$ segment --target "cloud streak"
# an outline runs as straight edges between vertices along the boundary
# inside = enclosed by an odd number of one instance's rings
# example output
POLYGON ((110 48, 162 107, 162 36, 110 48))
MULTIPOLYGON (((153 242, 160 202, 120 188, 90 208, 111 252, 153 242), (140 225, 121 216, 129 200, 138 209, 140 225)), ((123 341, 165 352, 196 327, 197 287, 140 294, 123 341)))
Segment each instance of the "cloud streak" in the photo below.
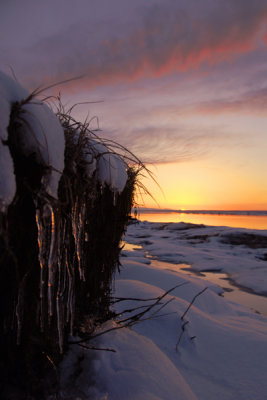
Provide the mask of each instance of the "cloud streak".
POLYGON ((187 126, 182 126, 174 128, 167 126, 158 127, 153 125, 148 125, 143 128, 123 129, 119 128, 113 131, 108 132, 108 136, 113 140, 118 141, 134 153, 138 155, 142 161, 148 164, 158 164, 174 162, 186 162, 202 158, 209 154, 213 153, 214 148, 221 147, 233 146, 238 145, 238 139, 234 139, 223 131, 223 127, 218 127, 215 133, 213 129, 203 128, 196 130, 192 129, 187 126))
POLYGON ((216 100, 209 102, 204 102, 190 108, 189 113, 208 114, 216 114, 235 113, 263 115, 266 116, 267 92, 267 87, 261 89, 244 93, 242 96, 224 100, 216 100))
MULTIPOLYGON (((40 40, 24 52, 25 59, 22 73, 24 79, 36 84, 41 71, 44 82, 49 83, 53 81, 82 75, 86 76, 86 82, 76 83, 72 86, 84 86, 88 88, 106 84, 111 84, 127 81, 133 81, 141 78, 162 76, 177 71, 185 71, 197 69, 203 64, 212 65, 225 61, 230 61, 243 54, 258 48, 267 46, 267 5, 265 0, 226 0, 217 2, 194 0, 189 2, 168 0, 163 3, 156 1, 149 6, 139 1, 137 10, 127 18, 127 24, 123 23, 123 19, 116 19, 114 10, 111 20, 94 21, 90 23, 83 21, 78 21, 61 32, 40 40)), ((87 12, 91 12, 89 4, 87 12)), ((116 10, 116 0, 113 6, 116 10)))

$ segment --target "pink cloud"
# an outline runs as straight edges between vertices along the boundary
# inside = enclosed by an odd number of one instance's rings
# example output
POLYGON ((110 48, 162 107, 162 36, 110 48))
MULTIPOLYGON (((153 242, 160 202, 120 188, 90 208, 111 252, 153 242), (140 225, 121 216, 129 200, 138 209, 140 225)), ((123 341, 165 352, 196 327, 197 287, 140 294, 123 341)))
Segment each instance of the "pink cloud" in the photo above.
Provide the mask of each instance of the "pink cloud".
POLYGON ((140 8, 139 13, 134 15, 132 23, 126 26, 114 16, 112 20, 98 26, 97 21, 91 26, 84 22, 78 22, 57 34, 40 41, 24 53, 23 78, 36 85, 41 73, 43 82, 50 83, 57 80, 67 79, 83 74, 87 80, 72 83, 73 89, 90 88, 101 85, 135 81, 140 78, 153 77, 160 77, 175 71, 185 71, 197 69, 204 63, 212 66, 225 61, 231 62, 241 55, 261 47, 267 47, 267 5, 265 0, 234 0, 222 0, 218 2, 191 1, 186 3, 169 1, 140 8))

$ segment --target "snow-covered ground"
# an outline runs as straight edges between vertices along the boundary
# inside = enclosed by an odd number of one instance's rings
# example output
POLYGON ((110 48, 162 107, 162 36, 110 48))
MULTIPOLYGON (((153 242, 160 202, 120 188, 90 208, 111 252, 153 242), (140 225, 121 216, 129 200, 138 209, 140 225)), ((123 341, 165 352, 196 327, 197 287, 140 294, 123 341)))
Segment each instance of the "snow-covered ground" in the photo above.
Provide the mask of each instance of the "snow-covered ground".
MULTIPOLYGON (((186 224, 159 224, 143 222, 129 227, 125 241, 142 245, 144 250, 123 251, 121 272, 116 276, 114 291, 116 297, 139 299, 155 299, 177 285, 180 285, 168 294, 148 313, 143 316, 143 321, 135 324, 130 328, 116 329, 104 334, 88 344, 117 351, 91 351, 73 344, 61 367, 62 373, 62 394, 65 399, 139 400, 267 400, 267 317, 253 312, 243 306, 231 302, 220 296, 222 289, 197 277, 151 266, 147 251, 153 256, 176 263, 181 262, 192 263, 195 270, 220 268, 228 273, 238 282, 261 292, 266 291, 267 286, 266 261, 260 260, 266 253, 264 238, 267 232, 213 227, 198 227, 186 224)), ((123 312, 133 308, 155 303, 155 300, 148 301, 126 300, 115 304, 114 311, 121 314, 118 319, 124 319, 142 310, 123 312)), ((101 329, 118 328, 114 321, 106 323, 101 329)))
POLYGON ((267 295, 267 261, 264 259, 267 255, 267 230, 256 230, 240 229, 225 227, 218 227, 178 223, 151 223, 146 221, 135 225, 130 226, 128 230, 127 239, 130 243, 139 244, 153 256, 161 260, 170 262, 175 264, 182 263, 190 264, 194 270, 200 271, 211 270, 218 270, 226 272, 232 280, 238 284, 267 295))

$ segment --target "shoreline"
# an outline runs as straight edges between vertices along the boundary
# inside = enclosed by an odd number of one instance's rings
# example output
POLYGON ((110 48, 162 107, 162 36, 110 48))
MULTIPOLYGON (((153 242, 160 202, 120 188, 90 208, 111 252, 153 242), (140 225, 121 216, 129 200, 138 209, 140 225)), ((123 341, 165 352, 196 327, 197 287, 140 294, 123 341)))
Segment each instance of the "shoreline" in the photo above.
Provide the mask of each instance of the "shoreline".
POLYGON ((164 263, 170 269, 188 276, 190 274, 220 287, 224 294, 224 297, 258 311, 263 315, 267 315, 267 294, 266 290, 267 278, 267 264, 265 258, 267 251, 267 236, 260 230, 241 228, 221 227, 180 223, 165 223, 139 222, 132 230, 136 233, 126 237, 126 241, 142 248, 135 251, 140 254, 140 250, 146 253, 145 257, 147 261, 153 264, 153 260, 159 263, 164 263), (188 265, 188 267, 179 269, 179 265, 188 265), (238 297, 242 299, 237 301, 238 297))

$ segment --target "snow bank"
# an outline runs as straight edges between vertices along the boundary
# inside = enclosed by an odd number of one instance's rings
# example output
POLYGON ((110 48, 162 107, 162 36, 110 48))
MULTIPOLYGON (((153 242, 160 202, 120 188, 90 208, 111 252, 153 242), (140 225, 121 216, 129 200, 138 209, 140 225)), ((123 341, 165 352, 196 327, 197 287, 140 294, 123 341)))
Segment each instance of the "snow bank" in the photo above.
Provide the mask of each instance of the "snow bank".
MULTIPOLYGON (((76 383, 72 381, 72 392, 64 386, 66 398, 71 393, 74 397, 78 395, 83 399, 106 400, 217 400, 265 400, 267 391, 266 369, 267 365, 267 318, 251 312, 246 308, 231 302, 218 295, 221 291, 218 287, 208 283, 202 279, 179 273, 152 267, 144 263, 144 252, 138 250, 123 252, 121 272, 116 276, 114 296, 144 299, 160 297, 166 291, 176 285, 184 284, 166 296, 161 303, 173 299, 159 313, 135 325, 131 329, 125 328, 107 333, 87 344, 115 350, 117 352, 84 350, 73 346, 70 353, 64 360, 62 375, 66 377, 66 365, 71 366, 67 376, 75 376, 73 354, 78 354, 82 362, 76 383), (196 298, 182 321, 181 317, 195 296, 205 288, 209 288, 196 298), (176 346, 181 336, 177 351, 176 346)), ((118 313, 148 304, 147 302, 128 300, 116 304, 114 311, 118 313)), ((141 229, 136 226, 130 228, 131 240, 137 239, 141 229)), ((110 321, 102 329, 109 329, 115 326, 110 321)), ((126 312, 121 318, 127 318, 131 313, 126 312)), ((63 386, 69 380, 64 379, 63 386)), ((148 240, 153 240, 152 234, 148 240)))
MULTIPOLYGON (((212 399, 223 400, 242 400, 246 399, 265 400, 267 391, 266 371, 267 361, 267 318, 250 312, 246 308, 230 302, 219 296, 216 288, 199 278, 194 278, 164 270, 154 269, 137 261, 133 251, 134 262, 130 256, 123 258, 122 272, 117 276, 115 295, 120 297, 151 298, 161 295, 169 288, 186 281, 186 285, 179 287, 166 297, 166 301, 171 298, 175 299, 160 312, 165 315, 159 318, 149 319, 133 327, 131 331, 118 331, 113 336, 105 335, 101 344, 117 349, 117 353, 101 354, 97 362, 97 371, 104 371, 106 390, 111 400, 127 398, 143 400, 151 398, 174 400, 188 398, 202 400, 212 399), (181 316, 187 308, 193 297, 207 286, 210 287, 197 298, 185 317, 186 327, 176 352, 175 347, 182 330, 181 316), (120 398, 120 388, 123 394, 120 398), (174 370, 170 369, 170 363, 174 370)), ((116 306, 117 313, 141 304, 129 300, 126 304, 120 303, 116 306)))
POLYGON ((139 334, 132 330, 126 329, 120 331, 116 331, 106 335, 101 341, 101 345, 113 346, 117 353, 100 354, 96 364, 96 386, 105 388, 109 400, 177 400, 195 400, 197 399, 181 374, 175 365, 170 359, 149 337, 139 334))

